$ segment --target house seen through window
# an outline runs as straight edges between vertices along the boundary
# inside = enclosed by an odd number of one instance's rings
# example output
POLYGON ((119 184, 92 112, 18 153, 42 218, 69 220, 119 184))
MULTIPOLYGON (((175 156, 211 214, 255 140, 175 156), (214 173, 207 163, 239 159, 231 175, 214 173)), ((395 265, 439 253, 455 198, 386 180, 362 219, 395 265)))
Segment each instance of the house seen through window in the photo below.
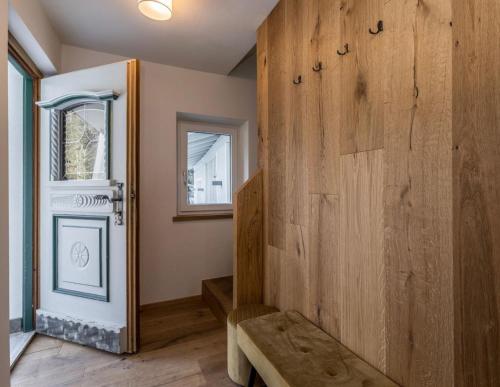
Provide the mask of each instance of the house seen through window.
POLYGON ((234 145, 236 132, 231 128, 182 122, 180 126, 179 136, 180 174, 182 179, 179 192, 179 212, 206 211, 232 211, 232 199, 234 175, 235 149, 234 145))

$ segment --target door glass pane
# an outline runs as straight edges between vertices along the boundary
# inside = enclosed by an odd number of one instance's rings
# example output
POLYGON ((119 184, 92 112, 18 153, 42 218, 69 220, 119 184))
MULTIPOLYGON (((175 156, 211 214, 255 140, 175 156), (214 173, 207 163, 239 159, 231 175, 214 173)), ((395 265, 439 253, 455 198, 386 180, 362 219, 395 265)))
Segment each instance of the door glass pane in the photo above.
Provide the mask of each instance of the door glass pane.
POLYGON ((198 205, 231 204, 232 200, 231 155, 231 136, 226 134, 195 132, 187 132, 188 142, 187 162, 188 168, 186 179, 187 183, 187 202, 191 205, 198 205))
POLYGON ((62 112, 63 128, 63 176, 64 180, 103 180, 107 178, 106 168, 107 151, 106 114, 105 103, 86 103, 67 109, 62 112))

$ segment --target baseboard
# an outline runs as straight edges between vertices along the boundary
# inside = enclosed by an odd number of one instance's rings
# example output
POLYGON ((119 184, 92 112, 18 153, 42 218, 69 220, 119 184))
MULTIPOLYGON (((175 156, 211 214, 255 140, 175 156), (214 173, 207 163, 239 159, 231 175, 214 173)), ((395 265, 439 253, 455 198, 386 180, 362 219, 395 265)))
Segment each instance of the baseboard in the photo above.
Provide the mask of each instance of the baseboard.
POLYGON ((198 295, 194 296, 171 300, 163 301, 147 304, 141 305, 140 308, 140 312, 153 309, 170 307, 189 303, 198 302, 201 300, 202 296, 201 295, 198 295))

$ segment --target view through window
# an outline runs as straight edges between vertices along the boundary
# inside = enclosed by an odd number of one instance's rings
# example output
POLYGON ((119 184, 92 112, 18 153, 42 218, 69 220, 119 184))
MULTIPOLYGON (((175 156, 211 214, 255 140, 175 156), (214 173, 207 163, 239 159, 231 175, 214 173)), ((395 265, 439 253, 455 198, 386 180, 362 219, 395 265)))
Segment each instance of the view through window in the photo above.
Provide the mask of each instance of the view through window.
POLYGON ((68 109, 63 112, 64 131, 63 135, 64 161, 64 180, 102 180, 106 179, 106 142, 106 113, 104 103, 85 103, 68 109))
POLYGON ((216 204, 231 204, 231 136, 223 134, 204 133, 198 132, 187 132, 188 144, 187 161, 188 165, 187 176, 187 199, 188 203, 193 205, 216 204))

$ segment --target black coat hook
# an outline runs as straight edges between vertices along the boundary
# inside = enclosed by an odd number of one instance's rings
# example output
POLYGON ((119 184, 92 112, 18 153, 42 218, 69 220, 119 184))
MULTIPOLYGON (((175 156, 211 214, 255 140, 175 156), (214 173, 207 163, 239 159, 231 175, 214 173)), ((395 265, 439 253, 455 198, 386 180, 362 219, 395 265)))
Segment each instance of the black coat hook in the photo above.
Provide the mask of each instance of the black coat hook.
POLYGON ((341 51, 337 50, 337 54, 340 56, 343 56, 347 54, 348 52, 349 54, 349 46, 350 45, 346 44, 344 46, 344 52, 339 52, 341 51))
POLYGON ((382 32, 383 32, 384 28, 384 22, 381 20, 379 20, 377 24, 377 31, 373 31, 370 27, 369 29, 369 33, 373 35, 376 35, 382 32))
POLYGON ((322 62, 318 62, 312 67, 313 71, 318 72, 322 71, 323 67, 322 62))
POLYGON ((293 84, 298 85, 302 83, 302 77, 300 74, 296 80, 293 80, 293 84))

